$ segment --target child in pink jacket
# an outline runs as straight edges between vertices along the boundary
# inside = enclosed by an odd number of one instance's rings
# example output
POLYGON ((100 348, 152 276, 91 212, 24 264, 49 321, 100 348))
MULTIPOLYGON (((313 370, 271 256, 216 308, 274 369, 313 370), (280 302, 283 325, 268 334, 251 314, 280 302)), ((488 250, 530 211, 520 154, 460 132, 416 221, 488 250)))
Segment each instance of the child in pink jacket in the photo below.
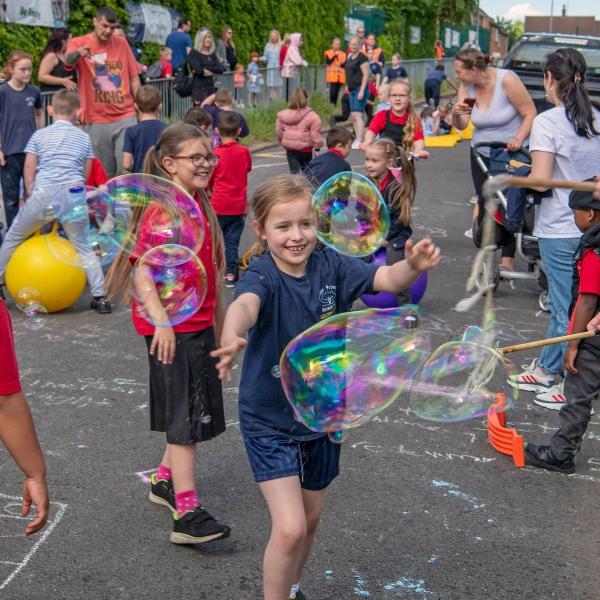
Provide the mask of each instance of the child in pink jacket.
POLYGON ((292 174, 301 172, 312 159, 314 150, 319 150, 323 144, 323 139, 320 132, 321 128, 321 119, 308 105, 308 97, 304 89, 298 88, 292 93, 289 107, 277 113, 276 128, 277 139, 286 151, 289 168, 292 174))

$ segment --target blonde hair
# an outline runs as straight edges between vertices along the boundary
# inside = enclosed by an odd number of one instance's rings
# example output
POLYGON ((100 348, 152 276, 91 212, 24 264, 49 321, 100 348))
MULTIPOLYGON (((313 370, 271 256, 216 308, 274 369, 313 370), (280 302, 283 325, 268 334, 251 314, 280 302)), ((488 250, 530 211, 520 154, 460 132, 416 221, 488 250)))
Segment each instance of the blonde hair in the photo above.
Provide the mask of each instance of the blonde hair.
POLYGON ((56 116, 65 116, 69 117, 76 113, 81 108, 81 101, 78 93, 70 90, 63 89, 58 91, 52 96, 51 105, 56 116))
POLYGON ((271 43, 270 41, 272 34, 276 34, 276 40, 275 44, 280 45, 281 45, 281 37, 280 32, 276 29, 272 29, 269 33, 268 37, 269 43, 271 43))
POLYGON ((31 55, 25 52, 21 51, 14 51, 10 53, 10 54, 4 67, 3 72, 6 78, 6 82, 10 80, 12 76, 12 71, 18 62, 25 59, 30 61, 33 66, 33 59, 31 55))
POLYGON ((399 86, 404 86, 409 94, 409 100, 407 108, 407 119, 404 131, 402 147, 406 153, 410 154, 414 148, 414 143, 413 138, 417 127, 418 117, 411 102, 412 96, 412 88, 410 82, 406 79, 395 79, 390 85, 390 94, 392 93, 393 89, 399 86))
MULTIPOLYGON (((165 157, 175 156, 180 153, 182 144, 194 140, 201 139, 208 154, 212 149, 210 139, 201 129, 188 123, 181 122, 170 126, 164 130, 159 139, 158 143, 150 148, 145 157, 143 169, 144 173, 172 180, 172 176, 164 167, 162 162, 165 157)), ((129 299, 129 293, 130 275, 132 266, 127 253, 122 251, 117 255, 107 274, 106 283, 108 291, 108 297, 113 300, 120 297, 124 305, 129 299)), ((216 214, 210 204, 207 193, 203 190, 199 190, 202 210, 210 226, 212 245, 212 257, 217 269, 217 286, 220 279, 220 274, 224 269, 224 255, 222 235, 216 214)), ((145 210, 147 206, 137 206, 133 209, 129 232, 136 235, 145 210)))
POLYGON ((160 51, 159 52, 159 56, 162 58, 167 58, 169 59, 169 61, 172 56, 172 49, 167 47, 161 47, 160 51))
MULTIPOLYGON (((253 194, 251 202, 253 209, 256 223, 261 230, 264 230, 267 218, 271 210, 275 205, 289 202, 303 198, 312 198, 313 188, 310 182, 305 176, 296 174, 282 174, 273 177, 266 181, 257 188, 253 194)), ((268 247, 266 241, 258 237, 250 250, 250 255, 260 255, 267 251, 268 247)))
POLYGON ((302 88, 296 88, 291 95, 289 104, 289 108, 293 110, 300 110, 306 108, 308 105, 308 96, 306 91, 302 88))
POLYGON ((412 219, 412 207, 416 192, 416 177, 414 167, 407 154, 403 148, 396 145, 394 141, 388 138, 380 138, 369 144, 369 148, 375 148, 381 151, 386 160, 393 159, 395 166, 401 169, 402 177, 400 182, 393 178, 387 189, 388 201, 390 209, 395 209, 399 211, 399 221, 406 226, 410 226, 412 219))
POLYGON ((207 28, 204 28, 197 31, 194 42, 194 49, 199 52, 203 51, 204 41, 206 36, 210 35, 212 39, 210 50, 210 54, 215 53, 215 44, 214 37, 212 34, 211 30, 207 28))

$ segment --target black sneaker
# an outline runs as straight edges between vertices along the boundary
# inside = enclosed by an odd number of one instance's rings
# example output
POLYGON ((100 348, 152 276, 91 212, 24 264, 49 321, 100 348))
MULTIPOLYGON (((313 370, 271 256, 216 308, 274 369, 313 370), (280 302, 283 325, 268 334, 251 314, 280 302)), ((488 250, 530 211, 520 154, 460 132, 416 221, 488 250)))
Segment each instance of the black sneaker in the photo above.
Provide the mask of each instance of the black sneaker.
POLYGON ((203 507, 199 507, 191 511, 186 512, 183 516, 179 517, 174 512, 174 519, 173 530, 170 536, 170 542, 177 544, 196 544, 208 542, 229 537, 231 529, 227 526, 217 522, 203 507))
POLYGON ((567 474, 575 473, 575 466, 573 456, 563 460, 557 459, 552 453, 550 446, 533 444, 528 443, 525 447, 525 452, 526 464, 549 470, 567 474))
POLYGON ((151 482, 151 489, 149 493, 149 500, 154 503, 169 508, 172 512, 176 511, 175 495, 172 480, 158 480, 156 473, 153 473, 150 478, 151 482))
POLYGON ((306 597, 301 590, 298 590, 295 595, 296 596, 290 596, 290 600, 307 600, 306 597))
POLYGON ((110 314, 112 311, 111 303, 107 298, 103 296, 104 297, 93 298, 90 305, 90 308, 96 311, 100 314, 110 314))

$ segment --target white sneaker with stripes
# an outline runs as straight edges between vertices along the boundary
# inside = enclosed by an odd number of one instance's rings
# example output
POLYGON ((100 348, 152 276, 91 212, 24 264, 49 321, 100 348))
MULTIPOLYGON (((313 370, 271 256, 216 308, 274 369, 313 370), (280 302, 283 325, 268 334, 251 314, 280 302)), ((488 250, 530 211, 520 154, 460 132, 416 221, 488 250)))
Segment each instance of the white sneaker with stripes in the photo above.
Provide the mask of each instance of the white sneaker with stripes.
POLYGON ((535 396, 534 403, 545 408, 559 411, 566 402, 566 398, 564 394, 564 381, 561 382, 553 386, 547 391, 535 396))
POLYGON ((524 371, 517 375, 508 379, 508 383, 514 387, 522 391, 527 391, 534 392, 539 394, 550 390, 555 384, 556 380, 555 376, 545 371, 539 364, 538 359, 534 359, 529 365, 523 365, 524 371))

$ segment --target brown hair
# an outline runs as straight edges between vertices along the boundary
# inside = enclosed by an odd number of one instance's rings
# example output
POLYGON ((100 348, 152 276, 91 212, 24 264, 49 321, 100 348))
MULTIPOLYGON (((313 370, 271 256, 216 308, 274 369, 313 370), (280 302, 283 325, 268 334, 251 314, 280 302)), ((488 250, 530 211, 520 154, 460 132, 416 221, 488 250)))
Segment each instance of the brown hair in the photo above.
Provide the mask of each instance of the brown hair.
POLYGON ((461 62, 465 69, 470 69, 475 68, 481 71, 483 71, 488 67, 484 54, 480 51, 474 48, 467 48, 462 50, 455 55, 455 59, 461 62))
MULTIPOLYGON (((162 166, 162 161, 165 157, 178 155, 183 143, 201 138, 208 154, 211 150, 211 143, 206 134, 200 129, 188 123, 177 123, 166 128, 161 135, 157 144, 148 149, 144 162, 144 173, 172 180, 172 175, 162 166)), ((125 252, 121 251, 114 260, 107 275, 106 282, 109 298, 114 299, 120 296, 124 305, 129 300, 131 264, 129 255, 125 252)), ((200 190, 201 208, 210 226, 213 249, 212 258, 216 265, 217 271, 217 286, 220 279, 220 274, 224 268, 224 256, 222 235, 216 215, 210 204, 208 196, 204 190, 200 190)), ((137 206, 133 209, 129 231, 135 236, 146 208, 145 206, 137 206)))
POLYGON ((416 192, 416 178, 414 166, 408 158, 408 155, 402 147, 396 145, 393 140, 386 138, 379 138, 371 143, 368 147, 373 147, 381 150, 387 160, 393 159, 395 166, 400 168, 402 173, 401 181, 394 180, 393 178, 386 191, 387 199, 391 209, 395 209, 399 210, 399 221, 405 225, 410 226, 412 219, 412 207, 416 192))
POLYGON ((217 123, 216 125, 219 133, 222 137, 229 138, 234 138, 240 130, 240 118, 239 114, 233 111, 221 111, 217 117, 217 123))
POLYGON ((233 104, 233 96, 230 90, 226 88, 219 88, 216 92, 214 101, 217 106, 220 106, 233 104))
POLYGON ((302 88, 296 88, 292 93, 289 103, 289 108, 295 110, 299 110, 308 107, 308 96, 306 91, 302 88))
POLYGON ((331 128, 328 133, 326 140, 326 144, 328 148, 334 148, 339 144, 344 146, 349 144, 353 141, 353 136, 351 132, 347 129, 343 127, 336 126, 331 128))
POLYGON ((412 93, 412 88, 410 82, 405 79, 395 79, 390 85, 390 95, 393 89, 398 86, 403 86, 407 89, 409 96, 409 100, 407 108, 407 120, 405 125, 402 145, 405 152, 409 154, 414 150, 414 143, 413 139, 418 123, 418 118, 411 101, 412 93))
POLYGON ((137 92, 135 97, 135 101, 140 112, 143 113, 156 113, 159 109, 162 102, 161 94, 157 87, 150 85, 142 85, 137 92))
POLYGON ((193 125, 197 127, 212 127, 213 122, 212 118, 208 112, 199 106, 195 106, 187 110, 184 116, 183 122, 193 125))
MULTIPOLYGON (((296 174, 282 174, 273 177, 261 184, 255 191, 252 197, 251 203, 254 211, 255 221, 260 229, 264 230, 265 224, 272 207, 278 204, 289 202, 303 198, 312 198, 313 188, 310 182, 305 176, 296 174)), ((265 240, 258 238, 250 250, 250 255, 259 255, 265 252, 268 248, 265 240)))
POLYGON ((70 116, 77 112, 81 105, 79 94, 77 92, 65 89, 57 91, 52 97, 51 104, 55 115, 66 116, 70 116))
POLYGON ((11 71, 20 60, 26 59, 30 61, 33 66, 33 59, 31 55, 25 52, 21 51, 14 51, 10 53, 10 54, 4 67, 3 71, 7 81, 11 79, 12 75, 11 71))

